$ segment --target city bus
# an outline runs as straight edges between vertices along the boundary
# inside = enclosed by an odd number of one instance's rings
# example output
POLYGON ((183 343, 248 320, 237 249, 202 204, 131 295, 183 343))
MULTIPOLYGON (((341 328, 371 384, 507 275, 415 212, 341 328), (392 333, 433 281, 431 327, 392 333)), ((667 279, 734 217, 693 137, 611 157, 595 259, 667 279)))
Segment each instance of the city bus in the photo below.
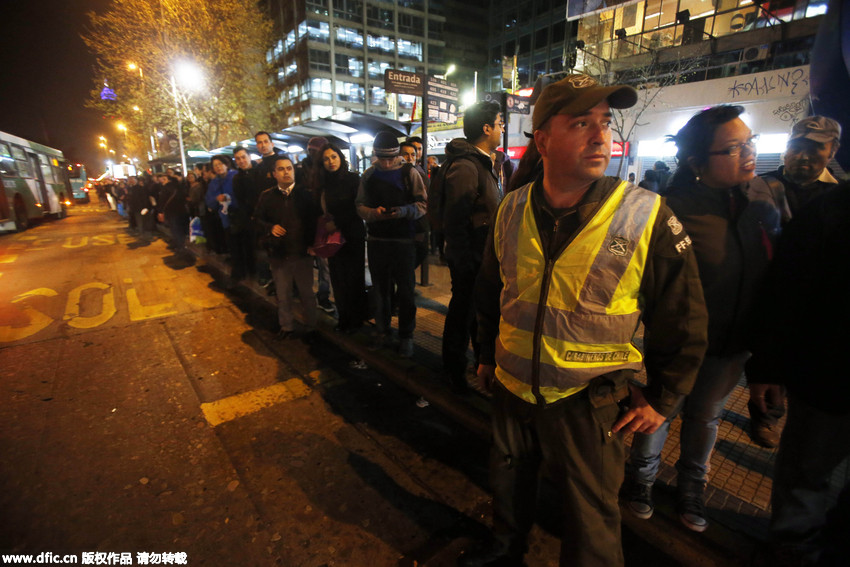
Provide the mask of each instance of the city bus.
POLYGON ((73 164, 68 163, 67 168, 72 194, 75 201, 88 203, 90 200, 89 191, 92 187, 87 177, 85 166, 79 163, 73 164))
POLYGON ((0 194, 0 230, 13 230, 22 231, 29 227, 32 221, 51 215, 63 219, 67 214, 67 208, 70 204, 71 190, 65 158, 61 151, 0 131, 0 176, 3 182, 3 190, 0 194))

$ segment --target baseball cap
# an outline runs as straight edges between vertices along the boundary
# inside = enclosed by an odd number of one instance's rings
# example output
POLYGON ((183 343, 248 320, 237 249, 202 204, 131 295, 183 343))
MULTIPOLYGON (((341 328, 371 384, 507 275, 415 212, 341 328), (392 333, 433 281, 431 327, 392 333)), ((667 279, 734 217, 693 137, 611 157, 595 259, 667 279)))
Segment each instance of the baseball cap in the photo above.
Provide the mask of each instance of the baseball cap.
POLYGON ((817 142, 826 143, 839 140, 841 133, 841 127, 838 122, 828 117, 816 115, 802 119, 793 126, 789 141, 799 138, 806 138, 817 142))
POLYGON ((553 116, 560 114, 574 115, 584 113, 606 99, 611 107, 620 109, 632 107, 637 101, 637 90, 627 85, 602 86, 595 78, 585 74, 571 74, 560 80, 547 86, 540 95, 535 104, 532 120, 533 130, 538 130, 553 116))

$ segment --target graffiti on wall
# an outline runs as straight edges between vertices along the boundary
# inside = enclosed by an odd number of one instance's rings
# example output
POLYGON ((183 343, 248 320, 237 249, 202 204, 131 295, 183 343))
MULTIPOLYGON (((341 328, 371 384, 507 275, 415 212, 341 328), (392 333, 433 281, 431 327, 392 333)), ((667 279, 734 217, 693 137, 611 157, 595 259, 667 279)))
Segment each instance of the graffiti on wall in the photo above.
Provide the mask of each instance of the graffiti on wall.
POLYGON ((743 98, 786 96, 794 96, 808 91, 809 85, 809 78, 807 70, 800 68, 789 70, 782 70, 769 74, 761 74, 755 77, 745 77, 735 78, 732 85, 728 89, 728 94, 732 100, 743 98))

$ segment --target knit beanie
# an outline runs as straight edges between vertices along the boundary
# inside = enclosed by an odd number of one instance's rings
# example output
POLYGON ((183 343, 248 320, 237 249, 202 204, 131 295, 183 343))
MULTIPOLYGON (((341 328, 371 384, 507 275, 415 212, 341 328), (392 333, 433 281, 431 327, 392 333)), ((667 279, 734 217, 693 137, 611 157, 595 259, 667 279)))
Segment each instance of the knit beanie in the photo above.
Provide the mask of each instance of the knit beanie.
POLYGON ((386 131, 382 131, 377 134, 373 142, 373 153, 379 158, 391 158, 399 155, 400 147, 397 137, 393 134, 386 131))

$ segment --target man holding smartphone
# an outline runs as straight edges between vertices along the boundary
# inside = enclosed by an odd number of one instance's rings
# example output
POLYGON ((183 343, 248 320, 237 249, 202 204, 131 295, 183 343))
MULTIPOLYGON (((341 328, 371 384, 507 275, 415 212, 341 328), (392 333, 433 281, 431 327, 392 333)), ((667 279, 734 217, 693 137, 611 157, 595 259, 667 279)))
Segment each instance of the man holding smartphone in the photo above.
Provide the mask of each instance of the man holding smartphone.
POLYGON ((427 198, 425 186, 419 173, 399 157, 400 145, 395 135, 389 132, 379 132, 372 143, 376 161, 363 175, 356 200, 358 214, 366 221, 368 230, 367 245, 368 258, 373 287, 377 297, 375 320, 377 332, 373 346, 377 349, 385 345, 389 337, 392 312, 391 303, 394 285, 396 290, 395 299, 399 314, 399 355, 409 358, 413 353, 413 331, 415 327, 416 306, 414 300, 415 276, 415 220, 425 215, 427 198))

